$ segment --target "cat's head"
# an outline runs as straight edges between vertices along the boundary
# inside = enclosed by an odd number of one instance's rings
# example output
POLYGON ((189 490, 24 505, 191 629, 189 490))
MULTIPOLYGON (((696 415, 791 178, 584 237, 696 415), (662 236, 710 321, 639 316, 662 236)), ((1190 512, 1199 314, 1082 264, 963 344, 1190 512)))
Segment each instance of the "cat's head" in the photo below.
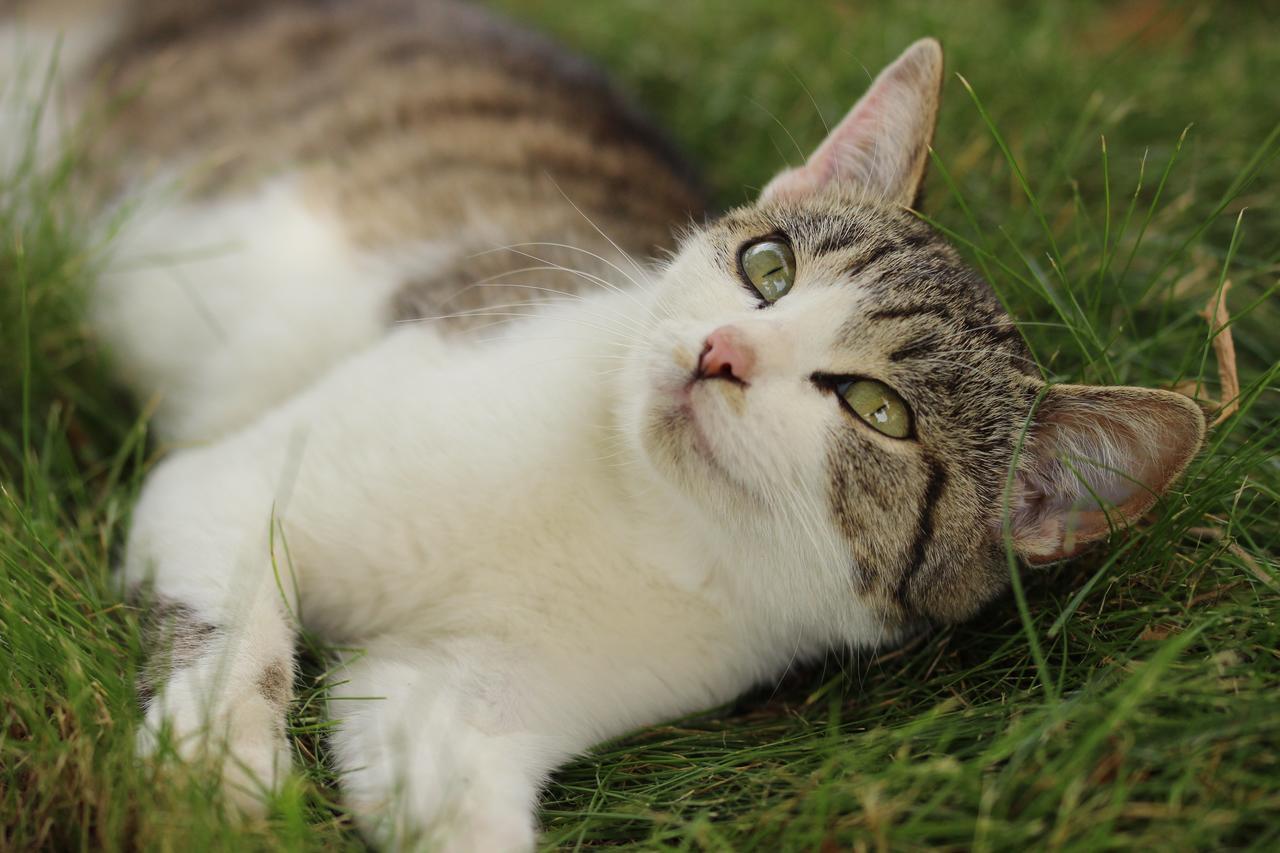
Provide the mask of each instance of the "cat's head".
POLYGON ((632 362, 640 388, 630 403, 626 427, 644 459, 713 526, 781 543, 772 563, 818 600, 846 598, 870 609, 887 628, 965 619, 1008 586, 1005 529, 1018 556, 1035 563, 1068 557, 1146 512, 1198 452, 1204 432, 1203 415, 1190 400, 1170 392, 1130 387, 1045 386, 1016 328, 986 282, 962 261, 939 234, 905 209, 916 201, 926 168, 942 79, 942 52, 936 41, 923 39, 887 68, 805 164, 778 174, 753 203, 688 233, 653 294, 656 322, 632 362))

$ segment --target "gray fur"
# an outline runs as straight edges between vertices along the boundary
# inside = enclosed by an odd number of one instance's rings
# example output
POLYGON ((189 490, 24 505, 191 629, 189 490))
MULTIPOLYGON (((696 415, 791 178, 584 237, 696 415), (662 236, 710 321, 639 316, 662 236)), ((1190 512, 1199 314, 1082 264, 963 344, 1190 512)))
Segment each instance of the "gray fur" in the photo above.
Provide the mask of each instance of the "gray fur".
POLYGON ((143 609, 142 633, 146 654, 146 662, 138 676, 137 688, 140 700, 144 706, 149 704, 175 671, 192 665, 207 653, 223 632, 221 628, 203 620, 190 606, 174 600, 154 596, 148 597, 139 590, 130 597, 143 609))

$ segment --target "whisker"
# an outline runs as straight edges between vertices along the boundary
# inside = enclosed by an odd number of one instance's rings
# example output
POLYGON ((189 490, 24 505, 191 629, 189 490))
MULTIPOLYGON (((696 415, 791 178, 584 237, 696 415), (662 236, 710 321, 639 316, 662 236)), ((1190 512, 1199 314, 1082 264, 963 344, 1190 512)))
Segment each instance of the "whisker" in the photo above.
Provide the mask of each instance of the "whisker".
MULTIPOLYGON (((513 326, 510 322, 491 324, 494 325, 506 325, 501 335, 479 338, 467 338, 473 342, 479 344, 485 344, 511 340, 514 334, 520 341, 529 342, 539 342, 552 343, 566 341, 585 341, 585 338, 561 336, 534 336, 527 334, 528 329, 524 326, 513 326)), ((623 337, 609 342, 612 347, 632 351, 637 351, 649 348, 649 342, 644 340, 632 337, 623 337)), ((538 319, 542 315, 528 315, 538 319)))
MULTIPOLYGON (((565 299, 550 299, 539 303, 526 300, 488 305, 451 313, 417 318, 409 318, 395 321, 395 325, 401 325, 452 319, 489 316, 524 317, 569 320, 575 319, 536 310, 548 306, 558 306, 568 304, 565 299), (531 308, 531 312, 516 314, 498 314, 498 309, 531 308)), ((583 311, 587 316, 604 322, 615 320, 625 321, 629 324, 625 336, 630 340, 643 342, 646 330, 642 327, 634 325, 634 321, 624 315, 616 316, 603 315, 597 312, 583 311)), ((568 298, 589 304, 595 304, 576 294, 564 294, 568 298)), ((523 285, 507 284, 502 286, 518 287, 523 285)), ((623 329, 618 327, 618 334, 624 334, 623 329)))
POLYGON ((770 110, 758 101, 753 98, 747 98, 749 102, 761 110, 773 120, 785 133, 792 143, 800 157, 800 163, 803 164, 807 158, 804 151, 801 147, 784 122, 783 122, 770 110))
POLYGON ((788 63, 788 70, 807 96, 824 128, 825 135, 830 135, 831 129, 813 95, 807 86, 793 67, 788 63))
POLYGON ((643 277, 645 273, 632 257, 624 250, 610 237, 574 202, 552 177, 552 182, 564 198, 588 223, 603 238, 643 277))
POLYGON ((1026 362, 1030 364, 1035 364, 1034 360, 1028 357, 1019 355, 997 347, 979 347, 975 348, 956 348, 944 350, 930 351, 929 355, 950 355, 976 353, 996 353, 1000 355, 1026 362))
MULTIPOLYGON (((513 288, 524 289, 559 295, 579 302, 593 305, 598 304, 583 295, 546 287, 526 284, 497 281, 503 276, 496 276, 491 279, 476 283, 467 287, 513 288)), ((630 316, 622 312, 616 312, 616 319, 625 323, 639 334, 646 334, 649 330, 630 316)), ((541 269, 552 269, 548 267, 533 267, 509 273, 524 272, 541 269)), ((536 305, 540 303, 529 303, 536 305)))
MULTIPOLYGON (((404 325, 441 320, 465 318, 476 316, 484 316, 493 310, 526 307, 538 308, 527 301, 500 303, 492 305, 468 309, 461 311, 429 316, 396 320, 393 325, 404 325)), ((556 304, 556 301, 550 300, 545 304, 556 304)))
MULTIPOLYGON (((605 257, 583 247, 560 242, 548 241, 529 241, 510 244, 501 248, 508 250, 514 250, 525 248, 545 247, 563 249, 580 253, 599 261, 614 270, 628 282, 640 290, 648 290, 652 286, 648 283, 640 281, 605 257)), ((641 274, 647 279, 647 273, 641 274)))
POLYGON ((969 327, 966 329, 975 331, 996 328, 1006 328, 1011 325, 1019 329, 1028 326, 1036 326, 1069 329, 1072 328, 1069 324, 1051 321, 1032 321, 1014 320, 1012 321, 1000 322, 969 327))
POLYGON ((543 265, 534 265, 511 270, 507 270, 469 284, 461 288, 446 299, 445 303, 452 302, 462 294, 477 287, 496 286, 523 287, 540 290, 570 298, 583 299, 583 295, 567 291, 544 287, 505 283, 498 285, 494 284, 509 276, 532 272, 553 270, 556 268, 543 265))
MULTIPOLYGON (((397 325, 423 323, 449 319, 476 317, 498 317, 549 320, 572 323, 620 337, 640 345, 645 343, 644 339, 613 326, 600 325, 575 317, 562 316, 550 313, 536 312, 498 311, 487 308, 458 312, 453 314, 397 321, 397 325)), ((498 308, 521 307, 529 303, 522 302, 507 306, 494 306, 498 308)))
POLYGON ((581 276, 630 299, 656 321, 660 320, 648 306, 632 293, 626 291, 604 278, 585 271, 563 266, 544 258, 522 251, 520 247, 535 247, 540 246, 561 248, 580 252, 596 259, 612 268, 639 290, 644 291, 650 290, 647 286, 641 284, 616 265, 600 255, 585 249, 567 244, 550 242, 513 243, 501 249, 550 265, 555 269, 581 276))

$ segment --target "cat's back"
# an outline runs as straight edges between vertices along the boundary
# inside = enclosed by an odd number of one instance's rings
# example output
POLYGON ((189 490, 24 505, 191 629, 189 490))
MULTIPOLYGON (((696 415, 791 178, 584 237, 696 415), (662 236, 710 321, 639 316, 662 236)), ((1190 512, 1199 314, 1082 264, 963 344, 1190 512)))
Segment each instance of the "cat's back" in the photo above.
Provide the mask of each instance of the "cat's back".
POLYGON ((695 180, 666 140, 627 104, 594 66, 536 33, 477 6, 451 0, 269 0, 263 1, 161 0, 137 5, 136 13, 99 65, 122 107, 102 142, 105 156, 135 174, 162 168, 184 168, 192 191, 210 195, 234 192, 277 173, 300 173, 315 203, 338 209, 351 235, 364 246, 387 246, 480 227, 506 239, 513 232, 552 232, 567 225, 574 204, 633 251, 648 252, 670 245, 671 226, 703 207, 695 180))
POLYGON ((528 302, 565 298, 640 277, 639 261, 674 248, 674 232, 705 209, 698 181, 669 143, 591 64, 537 33, 477 5, 447 0, 24 0, 16 10, 34 26, 71 27, 95 55, 78 67, 79 91, 109 105, 92 135, 94 196, 130 199, 138 211, 111 246, 115 256, 95 300, 94 323, 126 379, 144 399, 162 396, 155 423, 170 438, 204 438, 244 424, 404 320, 432 317, 446 333, 525 315, 528 302))

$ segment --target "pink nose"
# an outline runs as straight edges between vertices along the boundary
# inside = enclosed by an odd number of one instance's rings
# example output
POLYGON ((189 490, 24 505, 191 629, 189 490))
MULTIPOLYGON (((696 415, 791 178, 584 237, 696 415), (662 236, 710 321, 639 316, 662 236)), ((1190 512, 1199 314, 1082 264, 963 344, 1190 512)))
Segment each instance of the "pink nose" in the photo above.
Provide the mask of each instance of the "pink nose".
POLYGON ((749 380, 754 370, 756 359, 755 353, 738 328, 727 324, 715 330, 707 337, 698 365, 697 378, 723 378, 745 382, 749 380))

